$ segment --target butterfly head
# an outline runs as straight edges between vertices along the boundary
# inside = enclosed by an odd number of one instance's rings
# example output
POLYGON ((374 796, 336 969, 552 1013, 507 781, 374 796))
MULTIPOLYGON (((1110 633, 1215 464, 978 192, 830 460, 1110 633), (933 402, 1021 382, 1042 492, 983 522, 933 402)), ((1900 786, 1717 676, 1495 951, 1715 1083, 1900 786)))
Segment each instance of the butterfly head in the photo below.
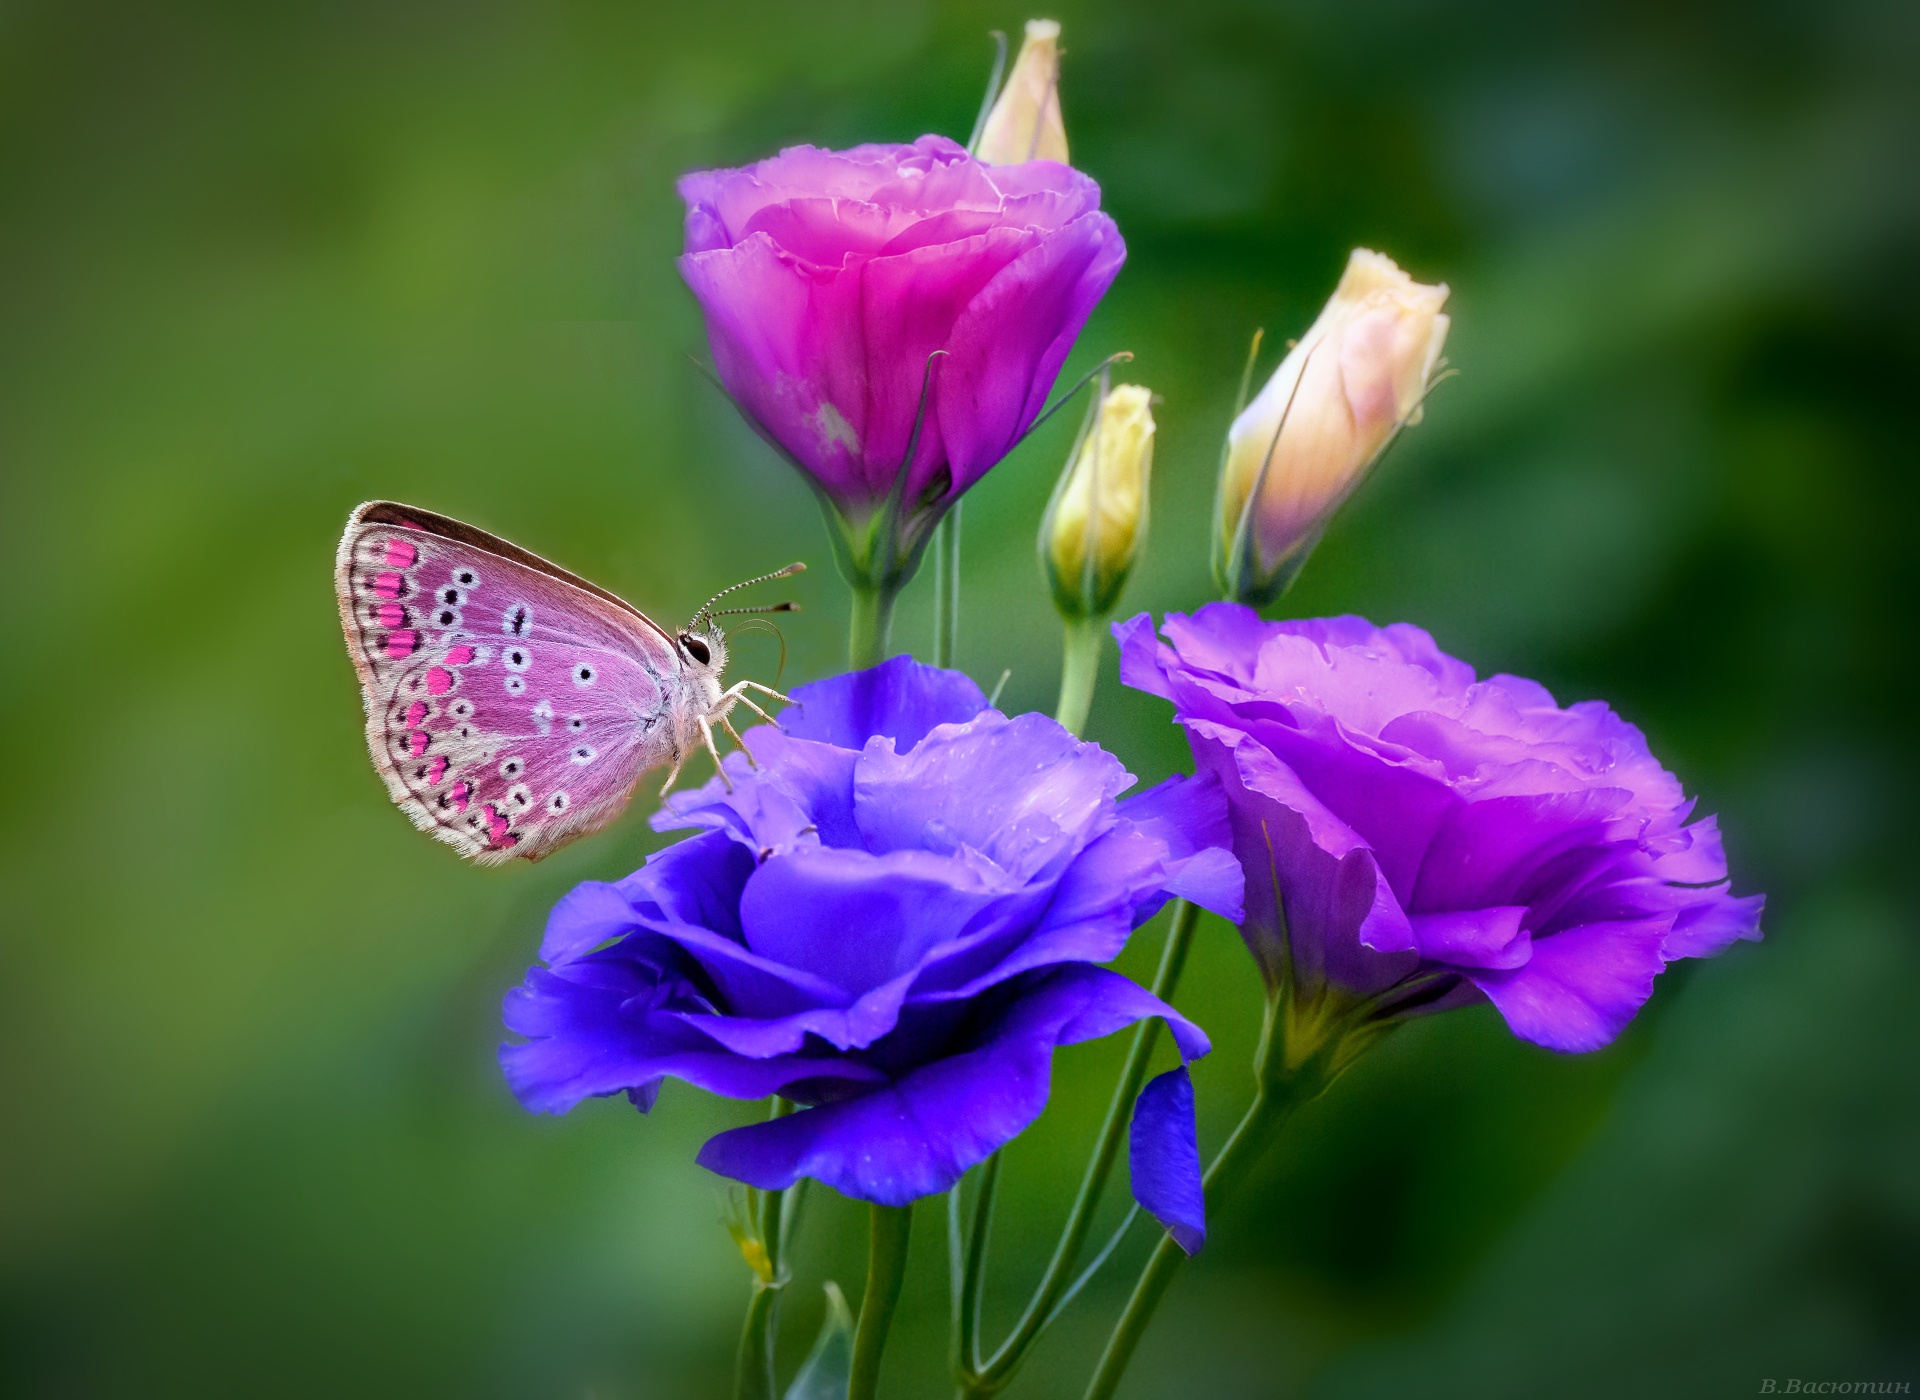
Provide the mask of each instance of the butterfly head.
POLYGON ((725 636, 716 619, 700 615, 675 637, 675 645, 684 666, 694 674, 718 678, 724 669, 727 657, 725 636))
POLYGON ((724 668, 726 660, 726 638, 718 619, 738 614, 798 611, 798 605, 790 602, 759 606, 716 610, 714 605, 730 593, 756 584, 790 576, 804 570, 805 564, 797 562, 777 571, 730 586, 708 600, 676 637, 675 644, 684 665, 697 674, 717 678, 724 668))

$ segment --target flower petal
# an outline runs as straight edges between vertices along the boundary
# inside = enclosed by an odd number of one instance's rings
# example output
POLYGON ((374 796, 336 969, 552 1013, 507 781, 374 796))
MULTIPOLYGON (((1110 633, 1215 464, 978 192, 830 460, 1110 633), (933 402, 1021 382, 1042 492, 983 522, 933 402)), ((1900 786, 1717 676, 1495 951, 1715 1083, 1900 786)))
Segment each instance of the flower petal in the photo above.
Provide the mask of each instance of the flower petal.
POLYGON ((1194 1090, 1184 1064, 1151 1080, 1137 1097, 1130 1132, 1130 1172, 1133 1194, 1140 1205, 1159 1221, 1186 1254, 1196 1254, 1205 1241, 1205 1205, 1200 1156, 1197 1141, 1194 1090))
POLYGON ((909 753, 938 725, 966 723, 986 709, 986 698, 975 683, 961 672, 923 665, 902 654, 870 669, 841 675, 797 687, 793 693, 796 705, 782 716, 782 727, 790 736, 857 751, 864 749, 869 739, 878 736, 893 740, 896 753, 909 753))
POLYGON ((780 1118, 720 1133, 703 1146, 698 1161, 713 1171, 763 1189, 782 1189, 806 1175, 850 1197, 898 1206, 949 1188, 965 1171, 1023 1130, 1038 1116, 1049 1095, 1053 1048, 1110 1033, 1147 1015, 1165 1014, 1183 1051, 1204 1054, 1205 1038, 1195 1027, 1126 979, 1098 968, 1072 967, 1046 974, 1017 995, 972 1045, 956 1054, 920 1065, 887 1086, 780 1118))
POLYGON ((1651 995, 1653 980, 1665 965, 1660 949, 1672 923, 1671 915, 1630 922, 1588 924, 1534 941, 1529 962, 1512 971, 1476 970, 1467 975, 1495 1005, 1516 1035, 1553 1050, 1590 1051, 1610 1043, 1651 995))

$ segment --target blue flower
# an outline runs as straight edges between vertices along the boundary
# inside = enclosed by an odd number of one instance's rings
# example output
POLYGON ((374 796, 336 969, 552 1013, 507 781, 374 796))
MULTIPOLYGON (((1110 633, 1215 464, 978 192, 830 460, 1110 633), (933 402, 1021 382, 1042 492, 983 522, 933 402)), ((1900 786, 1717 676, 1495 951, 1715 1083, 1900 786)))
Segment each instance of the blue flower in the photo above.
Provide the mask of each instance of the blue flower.
MULTIPOLYGON (((763 725, 746 736, 759 768, 730 755, 731 792, 718 781, 670 800, 655 826, 696 830, 621 882, 581 884, 552 911, 538 967, 505 1002, 506 1025, 529 1040, 501 1050, 507 1080, 528 1109, 562 1113, 585 1097, 624 1092, 644 1111, 669 1075, 736 1099, 784 1095, 800 1112, 715 1135, 698 1157, 710 1170, 770 1190, 811 1176, 850 1196, 896 1206, 943 1189, 1030 1124, 1046 1104, 1054 1047, 1104 1036, 1147 1017, 1164 1016, 1185 1061, 1209 1048, 1200 1029, 1130 980, 1102 967, 1170 896, 1180 895, 1237 922, 1243 889, 1217 781, 1179 777, 1121 801, 1132 780, 1116 759, 1041 715, 992 711, 970 679, 904 659, 800 688, 783 730, 763 725)), ((1135 1194, 1191 1248, 1201 1239, 1191 1093, 1183 1065, 1144 1090, 1132 1133, 1135 1194)))

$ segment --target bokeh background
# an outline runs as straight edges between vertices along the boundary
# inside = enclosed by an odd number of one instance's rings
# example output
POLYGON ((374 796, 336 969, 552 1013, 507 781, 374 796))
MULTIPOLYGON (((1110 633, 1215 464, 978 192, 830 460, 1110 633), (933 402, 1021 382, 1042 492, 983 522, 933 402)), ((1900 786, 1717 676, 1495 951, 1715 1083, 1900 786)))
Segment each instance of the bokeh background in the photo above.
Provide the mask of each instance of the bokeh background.
MULTIPOLYGON (((0 1393, 22 1396, 710 1397, 724 1394, 747 1275, 719 1225, 723 1192, 690 1158, 703 1135, 758 1111, 670 1087, 650 1119, 613 1100, 539 1120, 514 1105, 494 1068, 498 1001, 531 959, 546 907, 575 880, 621 874, 657 845, 645 809, 538 867, 475 871, 409 830, 370 772, 328 582, 336 534, 356 501, 397 496, 476 521, 578 568, 672 621, 722 584, 799 556, 787 681, 828 673, 843 655, 844 601, 811 500, 690 366, 703 337, 675 271, 678 171, 815 143, 967 133, 997 29, 1027 16, 996 4, 135 3, 131 0, 0 5, 0 721, 12 776, 0 833, 0 1393)), ((1742 887, 1771 893, 1767 942, 1670 972, 1632 1032, 1603 1054, 1560 1058, 1515 1042, 1485 1009, 1405 1029, 1302 1118, 1164 1308, 1128 1397, 1740 1396, 1772 1379, 1920 1380, 1920 959, 1911 882, 1920 193, 1920 11, 1908 3, 1439 0, 1071 0, 1064 96, 1075 161, 1100 179, 1132 252, 1074 364, 1126 347, 1164 402, 1150 552, 1125 601, 1157 609, 1203 602, 1210 477, 1249 333, 1298 334, 1358 243, 1454 287, 1453 379, 1336 526, 1286 607, 1418 621, 1479 667, 1538 675, 1563 698, 1608 697, 1722 818, 1742 887)), ((1051 708, 1059 638, 1033 564, 1032 533, 1072 428, 1063 420, 1017 452, 968 501, 961 663, 1016 708, 1051 708)), ((1120 1047, 1063 1053, 1054 1110, 1008 1153, 994 1317, 1035 1277, 1120 1047)), ((1222 1047, 1200 1074, 1203 1136, 1216 1143, 1243 1103, 1257 993, 1230 929, 1208 926, 1182 996, 1222 1047)), ((943 1230, 926 1210, 887 1382, 894 1396, 942 1394, 943 1230)), ((794 1357, 820 1315, 820 1279, 860 1284, 860 1213, 817 1194, 788 1315, 794 1357)), ((1073 1397, 1125 1283, 1120 1269, 1087 1291, 1012 1393, 1073 1397)), ((1164 708, 1108 677, 1090 731, 1151 781, 1183 762, 1164 708)), ((927 646, 926 580, 904 605, 895 645, 927 646)), ((777 650, 753 637, 740 661, 770 679, 777 650)))

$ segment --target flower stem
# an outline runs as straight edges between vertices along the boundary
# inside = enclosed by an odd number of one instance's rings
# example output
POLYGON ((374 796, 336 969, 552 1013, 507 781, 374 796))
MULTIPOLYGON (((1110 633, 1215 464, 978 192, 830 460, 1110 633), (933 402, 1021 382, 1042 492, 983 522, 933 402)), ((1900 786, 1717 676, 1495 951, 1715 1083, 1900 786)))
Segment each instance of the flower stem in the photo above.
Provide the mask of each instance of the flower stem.
POLYGON ((855 582, 852 586, 852 604, 849 638, 849 661, 852 669, 861 670, 879 665, 886 657, 895 594, 885 586, 855 582))
POLYGON ((996 1152, 989 1156, 983 1168, 971 1221, 961 1245, 961 1259, 954 1305, 953 1365, 956 1373, 963 1378, 963 1395, 967 1379, 980 1369, 978 1334, 982 1299, 984 1292, 986 1261, 1001 1155, 996 1152))
MULTIPOLYGON (((1258 1087, 1251 1105, 1207 1170, 1203 1179, 1207 1217, 1211 1220, 1239 1187, 1292 1112, 1324 1089, 1328 1077, 1314 1064, 1287 1069, 1281 996, 1269 995, 1255 1067, 1258 1087)), ((1141 1274, 1086 1390, 1084 1400, 1111 1400, 1157 1306, 1187 1257, 1170 1235, 1163 1235, 1141 1274)))
POLYGON ((773 1343, 776 1306, 780 1291, 779 1287, 756 1280, 743 1327, 736 1358, 735 1400, 769 1400, 776 1394, 775 1385, 773 1343))
POLYGON ((1078 736, 1082 732, 1087 720, 1098 676, 1105 631, 1102 618, 1067 618, 1065 622, 1063 663, 1056 719, 1063 726, 1078 736))
POLYGON ((934 543, 934 639, 932 664, 943 668, 952 667, 956 644, 959 613, 961 516, 962 502, 956 502, 939 524, 934 543))
POLYGON ((848 1395, 849 1400, 875 1400, 881 1360, 905 1275, 912 1206, 871 1206, 868 1274, 856 1329, 848 1395))
MULTIPOLYGON (((1139 1024, 1071 1211, 1041 1283, 1008 1338, 985 1365, 974 1364, 975 1374, 961 1377, 963 1397, 993 1396, 1010 1383, 1024 1356, 1050 1320, 1059 1299, 1072 1282, 1073 1271, 1090 1230, 1101 1196, 1131 1119, 1133 1107, 1148 1071, 1162 1021, 1155 1017, 1139 1024)), ((1199 908, 1183 900, 1176 901, 1152 990, 1162 1000, 1171 996, 1182 973, 1198 919, 1199 908)), ((962 1352, 962 1366, 972 1359, 962 1352)))
MULTIPOLYGON (((778 1303, 787 1278, 782 1256, 785 1230, 783 1220, 787 1191, 749 1192, 759 1199, 750 1216, 751 1231, 764 1250, 764 1277, 757 1272, 736 1357, 735 1400, 771 1400, 776 1393, 775 1358, 778 1323, 778 1303)), ((776 1120, 795 1112, 795 1104, 775 1095, 769 1116, 776 1120)))

